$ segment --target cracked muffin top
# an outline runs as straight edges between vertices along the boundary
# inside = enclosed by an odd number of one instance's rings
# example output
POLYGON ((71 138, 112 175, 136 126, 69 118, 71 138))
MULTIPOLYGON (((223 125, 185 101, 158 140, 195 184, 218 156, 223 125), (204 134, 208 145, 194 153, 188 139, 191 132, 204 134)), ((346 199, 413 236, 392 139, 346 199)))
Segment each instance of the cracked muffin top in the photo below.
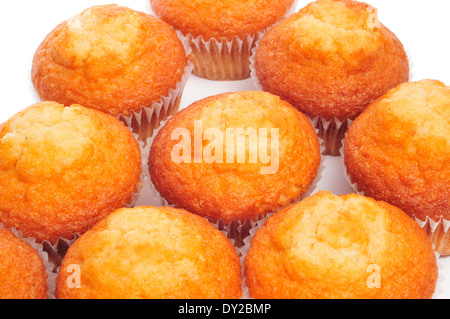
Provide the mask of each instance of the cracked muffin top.
POLYGON ((120 299, 124 298, 163 299, 233 299, 241 297, 241 271, 238 255, 231 243, 220 231, 204 219, 186 211, 172 208, 137 207, 132 209, 121 209, 116 211, 78 239, 69 249, 63 261, 57 280, 56 297, 62 299, 120 299), (73 288, 70 284, 72 275, 79 275, 77 288, 73 288))
POLYGON ((354 194, 339 196, 326 192, 320 192, 301 202, 286 208, 269 218, 253 237, 245 262, 247 283, 252 298, 337 299, 412 299, 431 298, 435 291, 438 274, 437 262, 431 242, 423 229, 401 210, 384 202, 378 202, 370 198, 354 194))
POLYGON ((130 202, 132 195, 136 191, 141 172, 140 148, 132 133, 117 119, 104 113, 77 105, 66 107, 54 102, 43 102, 34 105, 17 114, 5 123, 0 132, 0 221, 7 227, 16 227, 27 237, 34 237, 40 242, 44 240, 55 242, 59 237, 72 238, 74 234, 84 232, 96 222, 118 208, 130 202))
POLYGON ((42 100, 53 101, 66 105, 77 104, 100 110, 114 116, 121 114, 129 116, 133 110, 137 112, 143 107, 149 107, 152 102, 159 102, 182 78, 187 62, 186 53, 174 30, 162 20, 141 12, 115 5, 103 5, 90 8, 57 26, 44 40, 35 53, 32 68, 32 78, 34 86, 42 100))
POLYGON ((255 63, 256 76, 264 90, 278 95, 312 118, 321 117, 329 120, 336 118, 340 120, 353 119, 363 111, 371 102, 399 84, 409 80, 409 62, 402 44, 395 35, 378 21, 377 10, 367 4, 350 0, 317 0, 269 30, 262 39, 256 52, 255 63))

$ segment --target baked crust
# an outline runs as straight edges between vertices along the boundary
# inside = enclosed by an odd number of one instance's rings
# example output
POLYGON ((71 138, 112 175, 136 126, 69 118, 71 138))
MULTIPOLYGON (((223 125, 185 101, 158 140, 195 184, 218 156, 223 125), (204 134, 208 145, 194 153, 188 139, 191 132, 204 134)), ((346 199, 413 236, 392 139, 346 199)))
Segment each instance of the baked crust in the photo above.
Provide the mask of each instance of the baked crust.
POLYGON ((256 75, 264 90, 280 96, 311 118, 322 117, 328 120, 335 118, 340 120, 353 119, 359 114, 374 100, 393 88, 409 79, 409 61, 401 43, 394 34, 378 21, 376 9, 364 3, 348 0, 317 0, 269 30, 260 42, 255 58, 256 75))
POLYGON ((42 260, 36 251, 24 241, 18 238, 10 231, 0 227, 0 299, 46 299, 48 287, 46 270, 42 260))
POLYGON ((418 224, 397 208, 388 204, 358 195, 335 196, 327 192, 321 192, 285 209, 269 218, 261 229, 257 231, 251 242, 250 249, 245 261, 247 284, 252 298, 337 299, 411 299, 431 298, 435 290, 438 274, 438 269, 435 255, 428 237, 418 224))
POLYGON ((59 237, 72 238, 75 233, 82 233, 112 211, 129 203, 139 181, 141 170, 140 148, 136 140, 129 130, 115 118, 104 113, 77 105, 66 107, 54 102, 43 102, 32 106, 16 115, 6 122, 0 133, 0 221, 8 228, 15 227, 22 231, 25 237, 34 237, 40 242, 48 240, 54 243, 59 237))
POLYGON ((229 240, 205 219, 182 210, 171 208, 136 207, 132 209, 121 209, 112 214, 78 239, 69 249, 64 259, 57 278, 56 297, 62 299, 121 299, 125 298, 166 299, 202 299, 206 298, 225 299, 241 297, 241 272, 239 259, 237 253, 229 240), (80 288, 70 288, 67 283, 73 273, 70 267, 77 264, 81 278, 80 288))
POLYGON ((80 14, 58 25, 45 39, 35 53, 32 68, 32 81, 42 100, 58 102, 65 105, 79 104, 87 107, 101 110, 114 116, 121 114, 127 116, 133 111, 137 112, 143 107, 150 107, 153 102, 159 102, 182 78, 187 62, 186 53, 174 30, 164 22, 147 14, 116 5, 93 6, 80 14))
POLYGON ((176 29, 181 31, 185 35, 190 34, 195 37, 202 36, 206 40, 213 38, 220 39, 224 37, 230 40, 235 36, 242 37, 245 35, 251 35, 272 25, 284 17, 293 4, 295 0, 255 0, 251 1, 229 0, 220 1, 210 0, 150 0, 152 8, 158 16, 176 29))
POLYGON ((359 190, 364 191, 367 196, 386 201, 423 221, 428 217, 438 222, 440 218, 450 219, 450 168, 448 164, 450 160, 450 88, 440 81, 423 80, 418 82, 406 83, 390 91, 384 96, 373 103, 351 125, 346 138, 344 153, 347 170, 353 182, 357 184, 359 190))
MULTIPOLYGON (((157 189, 168 202, 196 214, 210 218, 215 221, 220 219, 228 223, 234 220, 244 221, 250 219, 256 219, 262 215, 276 210, 291 203, 304 194, 317 175, 321 160, 319 141, 314 129, 306 117, 280 98, 265 92, 249 92, 225 93, 207 98, 197 102, 178 113, 160 130, 151 147, 149 162, 149 168, 151 179, 157 189), (194 121, 201 121, 203 138, 209 128, 218 129, 226 136, 227 129, 253 129, 257 132, 265 128, 270 135, 272 129, 278 129, 279 153, 278 168, 268 175, 262 171, 276 162, 275 156, 270 164, 264 164, 259 155, 257 162, 251 163, 248 147, 246 146, 246 160, 239 162, 236 150, 234 160, 228 161, 230 150, 235 150, 235 144, 224 144, 222 164, 217 161, 209 164, 205 156, 196 164, 191 156, 191 162, 178 163, 173 160, 172 152, 180 141, 179 137, 171 138, 178 128, 188 129, 190 142, 193 150, 195 143, 194 121)), ((204 154, 209 142, 203 141, 202 154, 204 154)), ((269 140, 266 146, 272 148, 275 143, 269 140)), ((251 153, 261 152, 262 148, 251 153)))

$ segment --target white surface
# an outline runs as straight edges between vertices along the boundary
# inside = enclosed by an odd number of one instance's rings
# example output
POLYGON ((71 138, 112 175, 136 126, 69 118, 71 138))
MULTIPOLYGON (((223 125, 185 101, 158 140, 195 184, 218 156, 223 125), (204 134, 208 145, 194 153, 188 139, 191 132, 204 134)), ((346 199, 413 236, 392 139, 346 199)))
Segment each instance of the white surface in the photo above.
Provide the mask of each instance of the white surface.
MULTIPOLYGON (((44 0, 38 1, 27 0, 23 1, 2 1, 0 24, 2 49, 0 53, 0 85, 2 100, 0 108, 0 124, 25 107, 40 101, 32 86, 30 77, 31 63, 35 50, 47 34, 59 23, 93 5, 112 3, 113 1, 93 0, 64 1, 58 0, 44 0)), ((447 15, 450 10, 450 1, 446 0, 369 0, 368 2, 379 9, 379 19, 401 39, 412 57, 414 81, 427 78, 441 80, 450 86, 450 68, 449 64, 450 44, 448 38, 450 31, 450 20, 447 15)), ((194 76, 188 82, 181 104, 182 108, 201 98, 220 93, 254 89, 252 81, 248 80, 233 82, 214 82, 201 79, 194 76)), ((337 195, 349 193, 350 189, 344 178, 340 158, 324 157, 325 168, 324 177, 319 184, 319 190, 329 190, 337 195)), ((450 298, 450 258, 440 258, 440 281, 435 298, 450 298)), ((149 0, 122 0, 114 2, 141 11, 150 12, 149 0)), ((299 0, 299 9, 310 2, 299 0)))

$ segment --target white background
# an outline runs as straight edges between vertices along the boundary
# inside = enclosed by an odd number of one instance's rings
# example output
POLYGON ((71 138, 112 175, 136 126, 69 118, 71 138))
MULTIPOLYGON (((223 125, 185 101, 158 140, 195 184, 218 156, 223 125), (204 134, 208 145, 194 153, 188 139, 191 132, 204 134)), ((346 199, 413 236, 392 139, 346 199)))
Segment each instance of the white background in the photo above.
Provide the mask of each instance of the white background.
MULTIPOLYGON (((43 39, 56 25, 93 5, 112 3, 111 1, 91 0, 64 1, 60 0, 26 0, 22 1, 2 1, 0 20, 1 39, 0 62, 0 124, 17 112, 39 101, 31 83, 30 72, 34 52, 43 39)), ((411 58, 413 80, 428 79, 436 79, 450 85, 450 67, 449 63, 450 51, 450 20, 448 16, 450 9, 450 0, 368 0, 370 4, 379 9, 379 20, 400 37, 411 58)), ((181 104, 181 109, 199 99, 219 93, 255 89, 251 80, 231 82, 213 82, 192 76, 186 86, 181 104)), ((324 176, 317 189, 328 190, 338 195, 351 192, 349 187, 343 176, 343 168, 339 158, 323 157, 325 167, 324 176)), ((443 298, 450 299, 450 258, 439 258, 440 278, 435 298, 443 298)), ((148 0, 122 0, 115 3, 149 13, 150 7, 148 0)), ((307 5, 310 1, 300 0, 297 8, 307 5)), ((146 203, 144 198, 140 203, 146 203)))

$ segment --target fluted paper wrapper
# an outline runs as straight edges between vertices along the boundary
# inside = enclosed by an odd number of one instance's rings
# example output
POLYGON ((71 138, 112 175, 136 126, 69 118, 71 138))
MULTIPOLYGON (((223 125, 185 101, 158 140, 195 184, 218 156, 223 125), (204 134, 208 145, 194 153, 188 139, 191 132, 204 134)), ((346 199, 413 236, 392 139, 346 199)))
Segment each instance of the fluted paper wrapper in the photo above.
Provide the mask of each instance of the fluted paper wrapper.
POLYGON ((212 38, 206 41, 202 36, 194 37, 190 34, 184 35, 179 31, 179 36, 187 41, 192 50, 191 61, 194 65, 193 74, 199 77, 211 80, 222 81, 242 80, 250 77, 249 61, 251 54, 251 50, 262 36, 265 32, 258 32, 252 35, 246 35, 242 37, 235 36, 230 40, 223 38, 218 39, 212 38))
MULTIPOLYGON (((231 40, 224 37, 220 38, 210 38, 206 39, 202 36, 195 37, 191 34, 183 34, 180 30, 176 30, 183 43, 187 44, 186 49, 191 51, 190 59, 194 66, 193 74, 199 77, 211 80, 222 81, 233 81, 246 79, 250 77, 249 60, 252 54, 252 50, 270 26, 264 29, 251 34, 246 34, 242 36, 234 36, 231 40)), ((296 0, 282 19, 293 13, 296 9, 298 0, 296 0)), ((150 12, 156 16, 155 12, 150 12)))
POLYGON ((160 126, 160 123, 164 121, 179 111, 180 104, 184 89, 185 86, 191 74, 194 67, 190 61, 188 61, 183 75, 174 88, 170 89, 167 95, 162 97, 158 102, 154 102, 149 106, 142 107, 137 111, 131 111, 131 114, 127 116, 123 114, 119 114, 117 118, 136 134, 138 135, 138 140, 144 142, 153 135, 154 131, 160 126))

